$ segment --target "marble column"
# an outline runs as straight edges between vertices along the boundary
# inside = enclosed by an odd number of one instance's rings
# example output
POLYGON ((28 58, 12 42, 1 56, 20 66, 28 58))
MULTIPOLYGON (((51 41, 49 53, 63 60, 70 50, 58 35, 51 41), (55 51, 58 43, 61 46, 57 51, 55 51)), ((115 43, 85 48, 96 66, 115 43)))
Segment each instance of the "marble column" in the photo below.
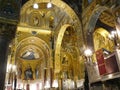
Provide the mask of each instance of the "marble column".
POLYGON ((7 59, 7 54, 9 43, 9 39, 5 38, 7 37, 0 36, 0 90, 6 90, 4 89, 5 87, 4 86, 6 73, 7 59))

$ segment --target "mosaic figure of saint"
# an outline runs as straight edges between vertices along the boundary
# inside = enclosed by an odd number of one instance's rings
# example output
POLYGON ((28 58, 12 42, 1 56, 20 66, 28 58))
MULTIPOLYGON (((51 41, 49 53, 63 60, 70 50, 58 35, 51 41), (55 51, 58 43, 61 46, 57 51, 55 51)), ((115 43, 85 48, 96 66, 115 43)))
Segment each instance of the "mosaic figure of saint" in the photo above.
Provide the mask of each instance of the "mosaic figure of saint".
POLYGON ((33 78, 33 73, 32 69, 30 65, 28 65, 28 66, 24 72, 25 78, 25 80, 32 80, 33 78))

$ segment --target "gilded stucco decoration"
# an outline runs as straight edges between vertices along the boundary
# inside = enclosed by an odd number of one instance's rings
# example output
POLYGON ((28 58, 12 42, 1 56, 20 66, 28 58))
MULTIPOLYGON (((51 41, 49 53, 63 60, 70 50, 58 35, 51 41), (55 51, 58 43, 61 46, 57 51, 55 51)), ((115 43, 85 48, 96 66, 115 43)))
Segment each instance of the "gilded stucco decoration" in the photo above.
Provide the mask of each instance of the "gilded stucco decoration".
POLYGON ((97 28, 93 34, 94 43, 94 47, 95 51, 100 50, 98 49, 104 48, 112 52, 114 49, 114 44, 112 40, 111 41, 109 37, 110 33, 108 31, 103 28, 98 28, 98 30, 97 28))
MULTIPOLYGON (((86 40, 90 40, 92 38, 91 36, 94 31, 94 29, 98 19, 103 23, 111 27, 115 28, 115 20, 116 16, 115 18, 115 13, 114 13, 117 7, 113 7, 111 3, 115 3, 115 2, 111 0, 107 5, 106 1, 101 1, 95 0, 91 3, 90 4, 86 9, 85 8, 82 15, 83 19, 84 31, 85 31, 84 33, 86 40)), ((86 42, 87 44, 87 41, 86 42)))
POLYGON ((55 56, 55 73, 59 73, 62 72, 62 78, 66 78, 63 76, 67 76, 67 75, 69 76, 70 74, 74 74, 71 76, 75 77, 71 79, 77 80, 79 78, 77 77, 82 78, 83 78, 83 75, 82 74, 84 73, 84 69, 82 73, 82 69, 84 68, 84 64, 83 67, 81 67, 82 63, 81 66, 79 60, 80 52, 78 46, 77 39, 77 35, 75 34, 77 34, 75 30, 71 25, 67 24, 63 26, 62 26, 60 31, 56 42, 58 43, 56 43, 55 56), (66 75, 65 73, 67 72, 70 73, 66 75), (79 71, 78 68, 81 68, 79 71), (62 62, 66 62, 65 64, 62 62))
POLYGON ((96 1, 92 2, 91 2, 89 6, 86 8, 85 7, 82 14, 82 18, 83 28, 85 27, 91 15, 91 14, 96 6, 96 1))
POLYGON ((19 76, 18 74, 19 79, 28 80, 28 79, 32 80, 41 79, 42 77, 42 75, 37 76, 36 73, 36 69, 38 69, 39 75, 41 71, 42 73, 43 71, 41 68, 49 67, 50 59, 50 51, 49 46, 45 43, 47 42, 45 42, 39 38, 35 37, 29 37, 24 39, 20 42, 19 43, 16 48, 16 55, 15 57, 16 63, 19 67, 18 68, 18 72, 19 76), (29 69, 31 68, 33 74, 32 75, 34 76, 30 77, 26 77, 25 75, 25 71, 29 69))
MULTIPOLYGON (((86 39, 87 37, 90 32, 93 33, 96 23, 99 17, 102 12, 108 9, 106 6, 103 6, 97 5, 93 11, 91 13, 91 15, 90 15, 86 25, 84 29, 85 29, 85 33, 86 39)), ((90 38, 89 36, 88 38, 90 38)), ((88 11, 88 13, 89 13, 89 12, 88 11)))
MULTIPOLYGON (((45 12, 46 16, 45 20, 46 19, 48 18, 47 13, 49 16, 49 12, 53 12, 51 13, 55 12, 55 14, 52 14, 52 18, 50 14, 49 18, 51 19, 47 20, 53 23, 53 25, 52 27, 54 27, 53 30, 57 30, 58 31, 62 25, 66 24, 67 23, 68 23, 72 25, 76 28, 76 32, 78 32, 77 35, 78 33, 77 38, 78 36, 78 41, 83 41, 83 35, 81 25, 81 23, 79 19, 75 13, 67 4, 60 0, 52 0, 51 3, 53 4, 53 8, 49 9, 47 9, 47 12, 45 8, 43 11, 39 12, 40 13, 45 12), (66 18, 66 17, 70 17, 67 19, 66 18), (55 18, 56 16, 57 18, 57 19, 55 18), (64 21, 67 20, 68 20, 69 21, 64 21), (53 22, 54 20, 54 24, 53 22)), ((21 10, 21 14, 20 25, 26 26, 27 22, 27 20, 28 20, 26 16, 29 12, 29 8, 30 8, 32 7, 34 3, 42 4, 42 3, 46 4, 50 1, 48 0, 43 0, 45 1, 41 0, 34 0, 36 1, 31 0, 29 1, 25 4, 24 5, 21 10)), ((51 27, 49 27, 48 28, 49 24, 46 24, 47 26, 48 27, 44 27, 47 28, 51 29, 51 27)), ((78 44, 80 45, 78 46, 82 46, 82 42, 78 44)), ((31 10, 34 11, 39 11, 37 10, 31 10)))
MULTIPOLYGON (((102 28, 98 28, 98 30, 97 28, 93 34, 93 39, 94 47, 94 51, 95 52, 100 49, 105 48, 103 49, 110 51, 108 52, 113 52, 114 48, 114 42, 110 39, 109 35, 110 37, 110 34, 106 29, 102 28)), ((96 57, 95 53, 93 53, 93 62, 96 62, 96 57)))
POLYGON ((112 12, 111 15, 108 11, 108 13, 102 12, 99 18, 101 21, 102 22, 105 24, 111 26, 109 27, 114 27, 115 29, 115 15, 114 17, 112 12))
MULTIPOLYGON (((62 52, 65 52, 65 54, 70 60, 70 64, 68 68, 71 70, 67 70, 75 75, 73 79, 77 80, 79 78, 77 77, 84 78, 83 75, 84 72, 77 69, 78 68, 84 68, 84 66, 82 67, 78 64, 80 64, 79 59, 80 59, 79 57, 81 53, 79 48, 83 46, 84 41, 83 38, 83 34, 82 30, 81 23, 78 17, 75 13, 67 4, 60 0, 52 0, 51 3, 52 3, 53 7, 48 9, 46 6, 48 2, 50 2, 49 0, 30 0, 22 7, 20 15, 20 20, 16 39, 16 43, 18 43, 20 47, 23 44, 21 43, 20 45, 21 40, 25 40, 25 37, 27 40, 27 38, 32 36, 33 38, 37 37, 40 39, 41 39, 47 43, 50 48, 51 52, 52 50, 54 51, 55 49, 55 57, 51 57, 49 58, 55 61, 55 73, 57 74, 61 72, 62 72, 61 66, 62 56, 62 52), (36 3, 41 7, 37 9, 35 9, 33 7, 34 3, 36 3), (30 33, 34 31, 37 32, 34 34, 30 33), (72 65, 74 69, 71 69, 72 67, 72 65), (72 70, 72 72, 70 71, 72 70), (74 64, 76 65, 73 65, 74 64)), ((25 48, 28 49, 27 47, 24 47, 22 51, 19 52, 26 52, 25 48)), ((38 48, 36 46, 36 49, 33 49, 35 53, 38 50, 40 52, 38 48)), ((31 45, 31 42, 26 42, 29 44, 33 47, 35 47, 31 45)), ((40 46, 41 50, 43 50, 42 49, 40 46)), ((19 51, 18 48, 17 51, 19 51)), ((35 65, 36 64, 32 65, 35 66, 35 65)), ((38 42, 37 40, 36 42, 38 42)), ((39 45, 41 46, 41 44, 39 45)), ((54 54, 53 52, 52 54, 54 54)), ((21 53, 20 55, 22 55, 21 53)), ((47 66, 49 66, 48 64, 47 66)), ((33 77, 35 77, 34 75, 33 77)))

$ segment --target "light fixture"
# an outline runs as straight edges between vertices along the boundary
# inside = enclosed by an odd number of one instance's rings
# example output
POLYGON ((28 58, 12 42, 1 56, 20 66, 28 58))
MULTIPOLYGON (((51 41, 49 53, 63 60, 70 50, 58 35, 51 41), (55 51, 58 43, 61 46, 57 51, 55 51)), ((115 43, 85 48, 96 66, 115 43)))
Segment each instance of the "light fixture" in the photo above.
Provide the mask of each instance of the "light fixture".
POLYGON ((86 57, 91 56, 92 56, 92 50, 88 49, 87 48, 84 52, 84 54, 86 57))
MULTIPOLYGON (((8 75, 8 84, 17 83, 16 82, 16 80, 15 82, 16 78, 16 74, 17 76, 16 71, 16 65, 8 64, 7 70, 9 74, 8 75), (14 78, 14 81, 13 78, 11 76, 12 74, 14 78)), ((12 86, 14 87, 15 84, 12 86)))
POLYGON ((93 63, 92 62, 92 58, 91 60, 92 53, 92 50, 90 49, 86 49, 84 52, 85 58, 86 56, 86 61, 89 62, 93 63))
POLYGON ((11 72, 16 72, 16 65, 8 64, 7 68, 7 72, 13 71, 11 72))
POLYGON ((113 31, 112 30, 109 36, 110 39, 114 41, 115 46, 118 46, 117 39, 118 39, 118 35, 116 30, 113 31))
POLYGON ((16 65, 13 65, 12 68, 13 72, 16 72, 16 65))
POLYGON ((22 90, 23 86, 23 83, 19 82, 18 81, 17 88, 18 89, 22 90))
POLYGON ((120 37, 120 26, 117 26, 116 29, 118 37, 119 39, 120 37))
POLYGON ((39 7, 39 6, 36 2, 33 6, 34 9, 38 9, 39 7))
POLYGON ((54 80, 52 86, 52 87, 57 88, 58 88, 58 80, 54 80))
POLYGON ((82 80, 77 80, 76 82, 77 86, 76 84, 77 88, 78 88, 83 86, 85 81, 84 79, 80 79, 82 80))
POLYGON ((30 85, 30 89, 32 90, 37 89, 36 84, 37 83, 33 83, 31 84, 30 85))
POLYGON ((120 16, 117 16, 116 23, 116 30, 119 40, 120 38, 120 16))
POLYGON ((116 37, 117 33, 116 31, 111 31, 111 37, 114 38, 116 37))
POLYGON ((66 79, 65 84, 65 88, 67 89, 71 89, 69 90, 74 89, 75 84, 73 80, 70 79, 66 79))
POLYGON ((47 8, 52 8, 52 3, 50 2, 48 3, 47 4, 47 8))
POLYGON ((12 68, 12 64, 8 64, 7 68, 7 72, 10 72, 12 68))
POLYGON ((111 74, 107 76, 109 77, 107 78, 111 78, 110 79, 114 76, 111 74))
POLYGON ((47 89, 50 88, 50 84, 48 80, 45 82, 45 87, 43 88, 47 89))
POLYGON ((41 80, 39 84, 39 89, 42 90, 43 89, 43 85, 41 80))

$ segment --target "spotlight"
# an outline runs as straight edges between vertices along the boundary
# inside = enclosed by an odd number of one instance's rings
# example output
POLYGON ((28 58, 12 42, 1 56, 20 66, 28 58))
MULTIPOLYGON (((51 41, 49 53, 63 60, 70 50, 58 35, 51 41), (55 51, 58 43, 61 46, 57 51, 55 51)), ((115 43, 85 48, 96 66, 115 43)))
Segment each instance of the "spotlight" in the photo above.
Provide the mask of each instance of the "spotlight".
POLYGON ((38 9, 39 7, 39 6, 36 2, 33 6, 34 9, 38 9))
POLYGON ((52 3, 50 1, 47 5, 47 8, 52 8, 52 3))
POLYGON ((84 52, 84 55, 87 56, 92 56, 92 51, 90 49, 86 49, 84 52))

